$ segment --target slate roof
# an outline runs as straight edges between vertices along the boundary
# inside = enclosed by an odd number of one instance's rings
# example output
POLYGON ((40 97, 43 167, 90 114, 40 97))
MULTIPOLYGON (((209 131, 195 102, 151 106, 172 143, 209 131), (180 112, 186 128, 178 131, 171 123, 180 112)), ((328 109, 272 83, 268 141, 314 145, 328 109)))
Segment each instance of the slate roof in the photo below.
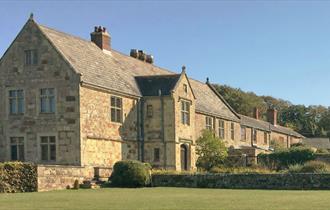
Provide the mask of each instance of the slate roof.
POLYGON ((258 120, 254 118, 243 115, 240 115, 241 119, 241 124, 248 127, 251 127, 266 131, 270 131, 270 123, 267 122, 262 120, 258 120))
POLYGON ((158 96, 159 94, 164 95, 170 95, 172 90, 173 90, 181 75, 179 74, 175 74, 171 75, 141 76, 135 77, 141 93, 144 96, 158 96), (160 89, 160 94, 159 92, 160 89))
POLYGON ((258 120, 254 118, 242 115, 240 115, 241 120, 241 124, 248 127, 251 127, 266 131, 272 131, 289 135, 301 138, 303 138, 305 137, 289 128, 278 125, 275 126, 268 122, 262 120, 258 120))
MULTIPOLYGON (((93 42, 52 29, 48 27, 36 24, 50 42, 68 62, 72 66, 73 70, 82 75, 81 80, 85 83, 91 84, 100 87, 134 96, 140 97, 143 95, 134 77, 142 76, 163 75, 172 75, 176 73, 136 59, 112 49, 110 53, 105 53, 96 46, 93 42)), ((213 92, 207 84, 188 78, 196 98, 196 111, 198 111, 233 120, 238 122, 239 118, 238 115, 226 104, 219 100, 219 96, 213 92)))
POLYGON ((307 145, 313 147, 317 148, 318 149, 330 149, 330 139, 328 138, 304 138, 302 142, 307 145))

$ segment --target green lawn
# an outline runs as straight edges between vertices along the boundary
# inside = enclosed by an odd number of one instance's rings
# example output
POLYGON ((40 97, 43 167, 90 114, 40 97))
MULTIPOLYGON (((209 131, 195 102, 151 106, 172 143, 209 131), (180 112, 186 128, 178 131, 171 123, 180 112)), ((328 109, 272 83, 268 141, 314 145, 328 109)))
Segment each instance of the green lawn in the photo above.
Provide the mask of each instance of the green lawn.
POLYGON ((270 209, 283 210, 291 209, 298 210, 317 210, 321 209, 330 210, 330 191, 290 191, 268 190, 234 190, 212 189, 169 188, 154 188, 132 189, 116 189, 104 188, 106 189, 86 190, 68 190, 34 193, 0 194, 0 209, 8 210, 21 209, 33 210, 42 209, 68 209, 72 210, 77 209, 93 209, 97 210, 106 209, 176 209, 185 210, 201 209, 248 210, 266 210, 270 209))

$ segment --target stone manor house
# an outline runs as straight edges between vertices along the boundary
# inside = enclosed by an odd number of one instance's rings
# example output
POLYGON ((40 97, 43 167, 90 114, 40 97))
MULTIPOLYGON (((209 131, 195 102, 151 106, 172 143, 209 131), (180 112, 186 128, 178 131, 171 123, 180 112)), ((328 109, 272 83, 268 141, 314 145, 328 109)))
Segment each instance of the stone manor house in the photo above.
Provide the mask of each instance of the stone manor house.
POLYGON ((270 152, 270 141, 275 141, 287 147, 301 140, 303 136, 290 129, 276 124, 276 110, 268 110, 268 122, 259 120, 257 110, 253 119, 236 113, 208 81, 202 82, 189 78, 183 66, 181 73, 176 73, 153 65, 153 57, 139 50, 132 50, 128 56, 111 48, 111 37, 105 28, 95 27, 92 32, 90 41, 40 25, 31 16, 0 60, 0 161, 18 160, 50 165, 61 165, 85 167, 98 167, 111 168, 116 161, 126 159, 133 159, 149 162, 155 167, 178 170, 195 170, 196 156, 195 152, 196 140, 204 129, 213 130, 229 147, 240 150, 246 154, 254 156, 261 152, 270 152))

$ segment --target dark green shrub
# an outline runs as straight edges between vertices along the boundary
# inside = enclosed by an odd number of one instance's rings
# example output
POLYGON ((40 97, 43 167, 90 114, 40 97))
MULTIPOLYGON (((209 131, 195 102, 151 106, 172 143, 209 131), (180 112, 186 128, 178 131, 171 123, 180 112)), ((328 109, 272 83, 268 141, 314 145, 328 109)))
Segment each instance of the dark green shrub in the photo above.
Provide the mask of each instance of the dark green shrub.
POLYGON ((316 159, 315 158, 315 154, 310 148, 300 147, 292 147, 289 149, 285 149, 273 152, 274 153, 266 154, 259 154, 258 157, 258 163, 272 169, 280 170, 283 169, 287 169, 290 165, 299 164, 303 164, 308 161, 316 159))
POLYGON ((110 176, 111 185, 117 187, 142 187, 150 185, 151 179, 151 175, 149 167, 147 166, 143 163, 138 161, 132 160, 127 160, 123 161, 119 161, 115 163, 111 177, 110 176))
POLYGON ((37 191, 37 168, 35 165, 27 163, 15 162, 6 162, 4 163, 0 163, 0 192, 8 193, 21 192, 30 192, 37 191))

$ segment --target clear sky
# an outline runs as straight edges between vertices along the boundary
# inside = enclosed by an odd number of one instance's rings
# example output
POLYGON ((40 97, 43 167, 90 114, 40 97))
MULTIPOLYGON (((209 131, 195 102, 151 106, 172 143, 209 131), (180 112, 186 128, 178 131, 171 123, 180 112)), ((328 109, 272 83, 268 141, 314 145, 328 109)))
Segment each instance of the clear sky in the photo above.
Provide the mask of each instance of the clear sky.
POLYGON ((225 84, 262 95, 269 95, 288 100, 296 104, 320 104, 330 107, 330 1, 70 1, 1 1, 0 12, 0 56, 6 50, 28 18, 30 12, 33 12, 37 22, 86 39, 90 39, 89 35, 95 25, 101 25, 107 27, 112 37, 112 48, 127 54, 131 48, 143 49, 154 55, 156 65, 180 72, 182 65, 186 65, 188 75, 202 81, 209 76, 212 83, 225 84))

